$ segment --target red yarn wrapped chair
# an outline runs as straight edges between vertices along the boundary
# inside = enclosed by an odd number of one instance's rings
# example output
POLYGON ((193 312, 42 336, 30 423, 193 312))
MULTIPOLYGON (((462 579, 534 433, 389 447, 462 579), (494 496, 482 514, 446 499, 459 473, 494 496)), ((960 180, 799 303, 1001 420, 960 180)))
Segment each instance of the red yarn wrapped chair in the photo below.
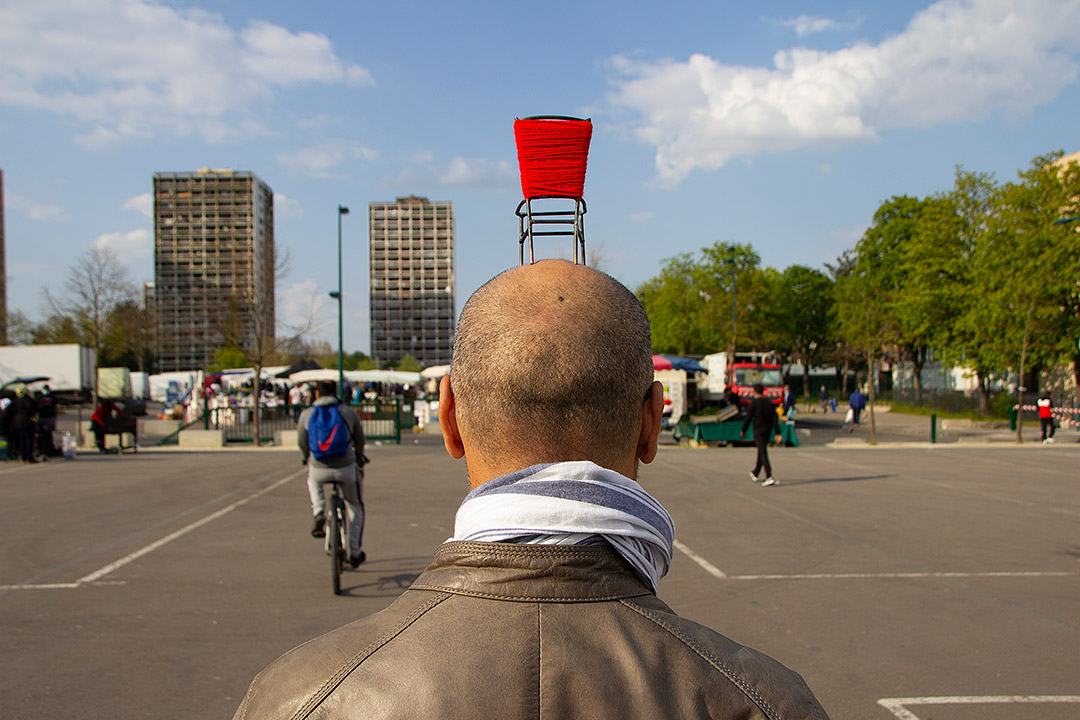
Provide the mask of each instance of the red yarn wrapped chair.
POLYGON ((519 221, 519 263, 524 265, 524 245, 528 239, 530 264, 534 262, 534 238, 540 236, 573 236, 575 263, 586 264, 584 225, 584 215, 587 211, 583 192, 592 127, 591 120, 560 116, 535 116, 515 119, 514 125, 523 197, 516 210, 519 221), (571 199, 574 206, 564 209, 537 210, 533 205, 534 201, 560 200, 571 199))

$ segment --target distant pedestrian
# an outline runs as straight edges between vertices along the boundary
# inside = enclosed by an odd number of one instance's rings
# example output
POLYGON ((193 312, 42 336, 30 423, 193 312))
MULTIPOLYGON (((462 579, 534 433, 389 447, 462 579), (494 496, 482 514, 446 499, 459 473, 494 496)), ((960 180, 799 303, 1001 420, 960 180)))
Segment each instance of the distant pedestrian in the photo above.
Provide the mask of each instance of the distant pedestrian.
POLYGON ((298 420, 303 408, 303 403, 304 399, 302 390, 298 384, 295 384, 289 391, 288 395, 290 408, 291 409, 294 420, 298 420))
POLYGON ((859 426, 862 412, 866 406, 866 397, 857 387, 849 399, 849 405, 852 415, 852 424, 848 432, 853 432, 854 428, 859 426))
POLYGON ((33 463, 38 461, 34 457, 34 444, 38 410, 38 405, 35 399, 27 390, 25 385, 16 385, 15 391, 13 428, 16 434, 20 458, 25 463, 33 463))
POLYGON ((18 436, 14 428, 15 400, 13 391, 10 396, 6 394, 0 398, 0 429, 4 436, 6 444, 6 454, 5 456, 7 460, 19 460, 18 445, 18 436))
POLYGON ((101 399, 91 416, 91 429, 95 437, 95 442, 100 454, 106 452, 105 439, 106 433, 111 430, 115 431, 117 419, 123 416, 122 410, 112 401, 107 399, 101 399))
POLYGON ((820 403, 823 414, 827 412, 827 406, 829 402, 829 396, 827 391, 825 385, 821 385, 820 389, 819 398, 820 403))
POLYGON ((45 385, 37 399, 38 405, 38 433, 37 442, 39 455, 44 459, 58 454, 55 446, 54 437, 57 419, 57 405, 49 385, 45 385))
POLYGON ((1055 421, 1052 414, 1052 403, 1049 393, 1045 393, 1037 400, 1037 405, 1043 444, 1054 443, 1054 436, 1056 428, 1055 421))
POLYGON ((747 409, 745 418, 742 425, 742 433, 746 432, 749 426, 753 423, 753 431, 754 443, 757 449, 757 458, 754 470, 749 474, 754 482, 759 482, 759 472, 764 468, 766 477, 762 485, 767 486, 779 484, 773 476, 767 450, 770 439, 774 439, 779 445, 781 438, 778 417, 776 409, 771 400, 764 396, 764 389, 762 384, 758 383, 753 386, 754 397, 747 409))
POLYGON ((796 400, 794 394, 788 385, 784 385, 783 389, 782 404, 782 414, 786 416, 790 416, 796 404, 796 400))

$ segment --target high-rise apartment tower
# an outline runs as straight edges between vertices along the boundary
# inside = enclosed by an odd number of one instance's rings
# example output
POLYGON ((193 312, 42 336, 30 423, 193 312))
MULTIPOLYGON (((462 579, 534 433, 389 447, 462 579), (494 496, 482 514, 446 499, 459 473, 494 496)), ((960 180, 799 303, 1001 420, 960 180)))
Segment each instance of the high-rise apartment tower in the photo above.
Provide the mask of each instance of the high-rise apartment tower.
POLYGON ((194 370, 208 366, 217 350, 232 341, 249 348, 273 338, 275 317, 274 298, 275 262, 272 190, 251 172, 204 168, 195 172, 154 174, 155 271, 154 300, 156 324, 155 343, 158 371, 194 370))
POLYGON ((426 198, 408 196, 391 203, 373 203, 369 204, 371 353, 385 365, 397 365, 405 355, 413 355, 424 366, 447 364, 451 361, 455 316, 454 291, 454 227, 452 202, 431 202, 426 198))

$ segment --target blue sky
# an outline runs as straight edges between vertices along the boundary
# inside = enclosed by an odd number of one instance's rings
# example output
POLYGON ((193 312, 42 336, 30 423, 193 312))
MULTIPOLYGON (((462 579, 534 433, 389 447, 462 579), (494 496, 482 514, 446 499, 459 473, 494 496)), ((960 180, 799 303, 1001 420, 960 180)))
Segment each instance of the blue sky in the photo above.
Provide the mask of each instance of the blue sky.
MULTIPOLYGON (((456 293, 458 307, 486 279, 518 262, 516 207, 521 195, 513 133, 513 118, 545 113, 589 117, 595 123, 585 190, 587 243, 599 253, 600 267, 633 288, 656 274, 663 259, 719 242, 752 243, 767 267, 822 266, 856 243, 882 201, 898 193, 921 196, 950 189, 957 164, 1008 180, 1044 152, 1080 150, 1080 0, 894 2, 548 2, 540 5, 506 2, 144 2, 136 0, 0 0, 0 167, 4 172, 9 306, 40 320, 44 313, 43 287, 59 291, 70 261, 95 243, 121 254, 135 282, 153 279, 150 198, 153 172, 225 167, 256 172, 276 193, 276 243, 291 256, 289 275, 278 287, 278 319, 295 325, 315 297, 323 323, 317 336, 336 341, 336 308, 325 294, 336 286, 337 204, 351 207, 344 223, 345 348, 368 352, 367 203, 412 194, 455 203, 456 293)), ((568 256, 569 243, 553 238, 538 256, 568 256)))

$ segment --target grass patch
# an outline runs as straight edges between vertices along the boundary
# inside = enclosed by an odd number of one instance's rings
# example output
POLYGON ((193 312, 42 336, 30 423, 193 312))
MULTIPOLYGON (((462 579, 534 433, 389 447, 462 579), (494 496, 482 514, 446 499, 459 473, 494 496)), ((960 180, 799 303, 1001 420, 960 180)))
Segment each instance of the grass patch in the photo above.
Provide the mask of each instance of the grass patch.
POLYGON ((936 414, 939 418, 948 419, 968 419, 978 421, 993 421, 1008 420, 1008 416, 1002 417, 991 415, 980 415, 977 410, 970 410, 957 412, 932 408, 921 407, 899 402, 892 402, 890 412, 929 417, 936 414))

